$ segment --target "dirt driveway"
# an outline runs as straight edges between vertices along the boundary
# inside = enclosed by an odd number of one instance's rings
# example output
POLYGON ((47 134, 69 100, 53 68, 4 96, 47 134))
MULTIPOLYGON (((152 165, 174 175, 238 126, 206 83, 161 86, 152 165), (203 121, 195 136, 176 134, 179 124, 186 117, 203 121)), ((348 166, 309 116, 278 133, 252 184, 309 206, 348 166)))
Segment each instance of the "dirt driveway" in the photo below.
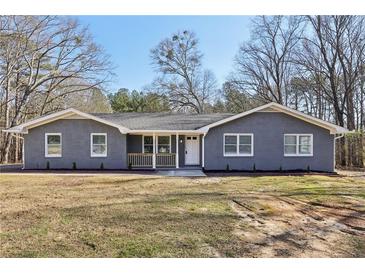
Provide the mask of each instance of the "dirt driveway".
MULTIPOLYGON (((347 202, 347 206, 341 206, 311 202, 302 201, 298 199, 294 199, 289 196, 264 195, 258 193, 249 195, 232 201, 231 205, 233 209, 241 218, 237 224, 234 233, 246 243, 247 247, 247 251, 250 257, 350 257, 356 257, 360 255, 353 251, 348 239, 352 239, 353 244, 363 245, 364 242, 357 242, 356 237, 365 237, 365 213, 363 209, 362 201, 356 199, 352 199, 347 202), (275 214, 271 211, 275 209, 275 214)), ((365 256, 365 250, 362 251, 361 256, 365 256)), ((360 250, 365 246, 359 246, 360 250)))

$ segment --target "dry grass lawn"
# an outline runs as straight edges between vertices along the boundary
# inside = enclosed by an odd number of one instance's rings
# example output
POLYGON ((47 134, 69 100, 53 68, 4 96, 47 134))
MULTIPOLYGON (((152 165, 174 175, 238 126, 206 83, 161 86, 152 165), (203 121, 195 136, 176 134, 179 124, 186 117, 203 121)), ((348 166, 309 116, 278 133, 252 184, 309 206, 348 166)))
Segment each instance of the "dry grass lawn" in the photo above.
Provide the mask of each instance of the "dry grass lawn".
POLYGON ((51 175, 2 175, 0 177, 0 200, 1 204, 0 221, 0 257, 365 257, 365 181, 361 178, 335 177, 309 175, 305 176, 278 176, 244 177, 233 176, 197 178, 160 177, 152 175, 73 176, 51 175))

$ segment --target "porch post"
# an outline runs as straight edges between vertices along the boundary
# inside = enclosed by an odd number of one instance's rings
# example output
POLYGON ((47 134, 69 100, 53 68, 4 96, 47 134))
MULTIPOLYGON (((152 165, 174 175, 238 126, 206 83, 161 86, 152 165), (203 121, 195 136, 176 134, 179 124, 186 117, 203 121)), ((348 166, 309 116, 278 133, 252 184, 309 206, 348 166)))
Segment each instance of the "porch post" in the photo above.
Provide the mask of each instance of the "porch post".
POLYGON ((179 136, 177 132, 176 134, 176 152, 175 157, 176 167, 178 170, 179 166, 179 136))
POLYGON ((156 167, 156 137, 154 132, 153 134, 153 153, 152 164, 154 166, 152 166, 154 170, 156 167))
POLYGON ((205 164, 205 158, 204 154, 206 153, 204 153, 205 149, 205 137, 206 133, 204 133, 202 139, 202 167, 204 170, 205 164))

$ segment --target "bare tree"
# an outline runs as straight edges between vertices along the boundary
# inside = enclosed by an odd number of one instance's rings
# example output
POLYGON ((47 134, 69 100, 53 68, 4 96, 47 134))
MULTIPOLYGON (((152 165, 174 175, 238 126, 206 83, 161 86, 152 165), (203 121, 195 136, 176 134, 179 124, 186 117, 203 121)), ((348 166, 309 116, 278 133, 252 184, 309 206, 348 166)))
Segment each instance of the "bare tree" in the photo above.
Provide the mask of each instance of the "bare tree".
POLYGON ((301 75, 303 79, 315 79, 318 89, 312 91, 319 93, 319 97, 329 102, 333 111, 334 121, 343 126, 347 126, 350 130, 355 129, 354 100, 356 91, 360 92, 361 72, 361 68, 364 63, 365 40, 364 39, 364 18, 352 16, 308 16, 307 19, 311 30, 311 34, 303 38, 303 42, 301 47, 297 52, 298 63, 300 64, 301 75))
POLYGON ((260 100, 257 95, 249 96, 245 93, 237 89, 235 85, 228 81, 228 82, 224 83, 223 86, 223 93, 225 101, 225 105, 228 112, 234 113, 238 113, 246 111, 258 106, 263 103, 260 100))
MULTIPOLYGON (((112 69, 108 57, 104 54, 102 49, 94 43, 91 36, 86 28, 82 28, 76 21, 64 17, 42 16, 0 16, 1 26, 0 42, 2 46, 0 54, 1 73, 0 80, 0 90, 4 99, 1 104, 6 106, 4 110, 7 116, 6 121, 6 127, 15 126, 23 120, 52 112, 63 106, 55 102, 71 94, 97 88, 102 89, 104 84, 110 79, 112 69)), ((5 134, 2 139, 1 148, 3 161, 7 162, 10 144, 10 134, 5 134)))
MULTIPOLYGON (((364 37, 365 33, 364 17, 358 16, 306 16, 310 33, 303 38, 302 46, 297 50, 298 72, 305 84, 314 81, 316 88, 312 89, 312 96, 325 103, 329 108, 331 113, 330 120, 351 130, 359 129, 363 115, 363 104, 362 95, 364 55, 365 47, 365 41, 364 37)), ((363 160, 362 147, 357 140, 362 138, 360 133, 360 137, 349 136, 345 139, 341 139, 338 148, 339 162, 343 165, 350 165, 363 166, 363 160)))
POLYGON ((172 107, 179 110, 192 111, 197 113, 201 113, 205 112, 205 106, 215 98, 217 90, 215 77, 211 71, 203 71, 201 61, 202 55, 198 49, 198 41, 195 34, 189 31, 184 31, 175 33, 170 37, 161 41, 157 47, 151 50, 152 63, 159 74, 160 72, 160 77, 155 80, 153 85, 158 90, 169 95, 170 100, 172 107))
POLYGON ((272 101, 286 105, 290 104, 290 89, 288 88, 293 72, 293 65, 291 61, 294 48, 300 40, 302 29, 302 22, 301 17, 265 16, 261 16, 254 19, 252 23, 251 40, 243 44, 240 48, 235 60, 235 71, 230 80, 235 85, 237 89, 245 93, 258 95, 264 102, 272 101))

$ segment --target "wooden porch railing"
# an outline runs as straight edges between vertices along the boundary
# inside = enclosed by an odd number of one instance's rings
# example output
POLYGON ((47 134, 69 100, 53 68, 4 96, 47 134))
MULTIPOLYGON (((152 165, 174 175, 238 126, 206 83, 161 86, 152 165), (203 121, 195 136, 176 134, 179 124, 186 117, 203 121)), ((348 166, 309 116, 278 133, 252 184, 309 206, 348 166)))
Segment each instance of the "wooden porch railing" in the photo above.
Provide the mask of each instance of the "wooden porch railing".
POLYGON ((152 167, 153 163, 153 154, 151 153, 128 153, 128 164, 132 167, 152 167))
POLYGON ((175 153, 159 153, 161 154, 156 154, 156 167, 175 167, 176 163, 175 159, 176 155, 175 153))
MULTIPOLYGON (((152 168, 153 166, 153 154, 151 153, 128 153, 128 163, 130 167, 141 167, 141 168, 145 167, 152 168)), ((156 155, 156 167, 175 167, 176 163, 176 154, 174 153, 159 153, 157 154, 156 155)))

